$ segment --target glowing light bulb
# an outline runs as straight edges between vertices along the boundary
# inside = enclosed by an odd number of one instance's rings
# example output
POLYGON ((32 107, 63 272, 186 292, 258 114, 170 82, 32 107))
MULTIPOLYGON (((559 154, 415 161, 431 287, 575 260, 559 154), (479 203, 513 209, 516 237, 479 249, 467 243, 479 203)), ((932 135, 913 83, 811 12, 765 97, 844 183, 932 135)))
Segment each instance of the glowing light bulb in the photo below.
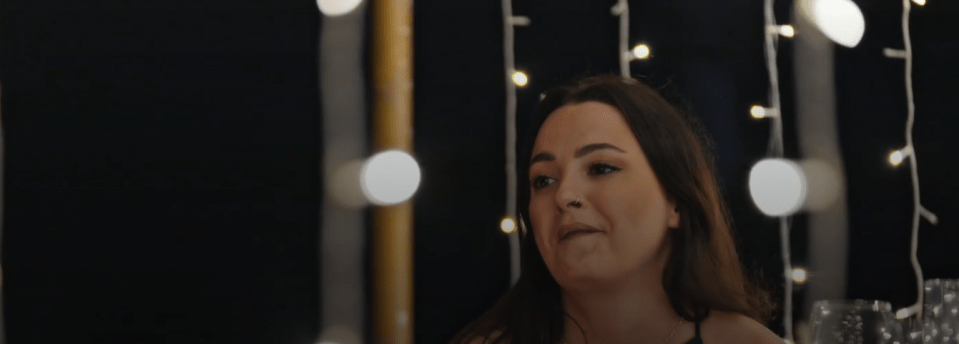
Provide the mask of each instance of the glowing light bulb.
POLYGON ((779 34, 785 37, 790 38, 794 37, 795 33, 795 31, 793 27, 792 26, 787 24, 788 25, 780 25, 779 28, 779 34))
POLYGON ((895 151, 890 154, 889 159, 890 163, 894 166, 898 166, 908 157, 913 153, 911 147, 906 147, 895 151))
POLYGON ((512 79, 514 83, 518 86, 522 87, 526 85, 528 82, 528 78, 526 74, 521 71, 517 71, 512 74, 512 79))
POLYGON ((344 15, 351 12, 359 6, 362 0, 317 0, 317 5, 322 13, 327 16, 332 17, 344 15))
POLYGON ((388 150, 374 155, 365 162, 360 173, 362 190, 369 201, 377 205, 391 205, 404 202, 411 198, 418 188, 421 176, 419 165, 411 155, 401 150, 388 150))
POLYGON ((777 159, 764 159, 755 164, 750 171, 748 184, 751 197, 760 211, 769 216, 785 216, 793 214, 802 206, 805 201, 807 190, 807 184, 804 173, 799 165, 789 160, 776 158, 777 159))
POLYGON ((826 36, 838 44, 848 47, 855 47, 859 43, 863 36, 865 27, 864 17, 858 6, 852 0, 800 0, 800 8, 802 13, 813 22, 818 29, 826 36))
POLYGON ((806 282, 807 278, 807 273, 805 269, 803 268, 794 268, 792 271, 792 278, 795 283, 799 284, 803 284, 806 282))
POLYGON ((902 152, 898 150, 890 154, 890 159, 889 157, 890 163, 894 166, 898 166, 902 162, 904 158, 902 152))
POLYGON ((920 6, 924 6, 926 2, 925 0, 912 0, 914 3, 920 6))
POLYGON ((753 118, 760 119, 764 118, 777 117, 778 115, 776 110, 771 108, 766 108, 759 105, 755 105, 751 107, 750 112, 753 118))
POLYGON ((510 217, 505 217, 501 222, 501 229, 503 232, 508 234, 514 232, 516 228, 516 222, 510 217))
POLYGON ((645 44, 640 44, 635 46, 632 50, 633 57, 636 59, 647 59, 650 55, 650 48, 645 44))

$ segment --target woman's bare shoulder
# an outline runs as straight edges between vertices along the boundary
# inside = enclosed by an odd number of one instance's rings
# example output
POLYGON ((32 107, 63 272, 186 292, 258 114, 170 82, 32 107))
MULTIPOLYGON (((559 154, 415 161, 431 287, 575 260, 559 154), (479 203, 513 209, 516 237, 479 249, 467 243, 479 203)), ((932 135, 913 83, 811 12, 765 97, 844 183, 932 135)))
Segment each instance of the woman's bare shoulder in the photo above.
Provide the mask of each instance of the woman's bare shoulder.
POLYGON ((783 339, 757 321, 749 317, 739 313, 716 311, 711 311, 708 317, 702 324, 702 337, 704 343, 717 344, 749 343, 752 344, 784 344, 783 339))

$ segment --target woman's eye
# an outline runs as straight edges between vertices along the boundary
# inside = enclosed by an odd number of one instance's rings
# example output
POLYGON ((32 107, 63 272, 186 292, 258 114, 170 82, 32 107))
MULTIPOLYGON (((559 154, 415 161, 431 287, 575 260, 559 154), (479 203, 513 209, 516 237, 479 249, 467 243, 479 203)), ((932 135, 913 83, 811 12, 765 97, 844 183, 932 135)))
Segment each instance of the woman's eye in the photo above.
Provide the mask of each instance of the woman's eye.
POLYGON ((547 186, 540 183, 549 178, 542 176, 533 179, 531 183, 532 187, 537 190, 541 188, 547 186))
MULTIPOLYGON (((620 168, 610 165, 603 163, 599 163, 591 166, 589 173, 591 175, 604 175, 612 173, 620 170, 620 168)), ((549 185, 547 182, 551 179, 544 176, 540 176, 535 178, 531 182, 531 186, 536 190, 540 189, 549 185)))
POLYGON ((607 174, 620 170, 619 168, 607 164, 599 163, 591 166, 591 174, 607 174), (599 172, 597 173, 592 173, 594 172, 599 172), (601 172, 601 171, 605 171, 606 172, 601 172))

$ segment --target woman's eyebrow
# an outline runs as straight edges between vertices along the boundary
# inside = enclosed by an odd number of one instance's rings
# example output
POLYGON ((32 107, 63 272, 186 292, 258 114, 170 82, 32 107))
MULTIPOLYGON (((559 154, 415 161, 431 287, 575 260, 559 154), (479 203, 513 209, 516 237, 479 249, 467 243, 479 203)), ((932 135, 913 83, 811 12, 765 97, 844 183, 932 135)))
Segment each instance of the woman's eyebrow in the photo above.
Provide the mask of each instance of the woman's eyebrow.
MULTIPOLYGON (((625 153, 625 151, 613 145, 606 143, 591 143, 593 144, 588 144, 580 148, 574 155, 575 158, 579 158, 584 156, 595 151, 605 149, 610 149, 625 153)), ((555 161, 556 157, 552 154, 548 152, 541 152, 533 157, 531 160, 530 165, 532 165, 538 162, 551 161, 555 161)))

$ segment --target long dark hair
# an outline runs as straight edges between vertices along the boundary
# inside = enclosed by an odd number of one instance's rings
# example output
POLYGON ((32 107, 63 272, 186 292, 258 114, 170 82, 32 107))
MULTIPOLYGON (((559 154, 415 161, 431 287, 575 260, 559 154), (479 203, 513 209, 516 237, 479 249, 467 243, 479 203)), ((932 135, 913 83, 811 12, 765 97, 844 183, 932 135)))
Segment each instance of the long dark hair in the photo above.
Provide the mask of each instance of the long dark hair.
POLYGON ((615 107, 622 113, 669 198, 676 201, 681 218, 679 230, 670 230, 668 238, 672 248, 662 276, 662 281, 672 307, 680 316, 689 321, 701 321, 713 310, 739 313, 750 317, 765 325, 774 307, 767 292, 747 278, 738 255, 730 219, 717 182, 715 165, 710 152, 711 140, 695 119, 673 106, 653 88, 634 79, 611 75, 580 78, 547 91, 534 113, 528 134, 517 164, 519 205, 518 211, 525 229, 520 231, 521 271, 518 282, 487 312, 456 335, 451 344, 466 344, 483 337, 491 344, 557 344, 562 338, 565 312, 561 307, 560 287, 548 270, 537 247, 529 219, 530 185, 527 177, 532 150, 539 129, 550 114, 564 105, 595 101, 615 107))

